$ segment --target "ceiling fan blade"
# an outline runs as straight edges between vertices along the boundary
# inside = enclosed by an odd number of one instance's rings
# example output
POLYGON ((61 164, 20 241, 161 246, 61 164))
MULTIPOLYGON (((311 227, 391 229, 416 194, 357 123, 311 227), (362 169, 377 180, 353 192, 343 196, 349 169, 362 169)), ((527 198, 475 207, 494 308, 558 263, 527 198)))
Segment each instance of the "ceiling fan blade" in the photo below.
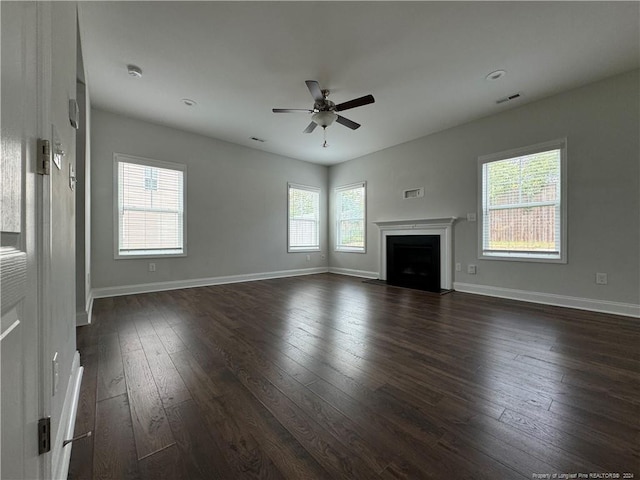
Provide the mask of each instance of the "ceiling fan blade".
POLYGON ((318 82, 313 80, 307 80, 305 82, 313 98, 317 101, 322 101, 324 98, 323 94, 318 82))
POLYGON ((339 115, 337 115, 336 122, 337 122, 353 130, 355 130, 361 126, 361 125, 353 121, 339 115))
POLYGON ((307 113, 311 113, 314 111, 310 109, 289 109, 273 108, 272 111, 274 113, 298 113, 302 112, 307 113))
POLYGON ((303 132, 304 133, 310 133, 315 129, 317 125, 316 123, 312 121, 306 128, 303 132))
POLYGON ((335 106, 335 111, 342 111, 353 108, 369 104, 376 102, 375 101, 374 97, 370 94, 359 98, 344 102, 335 106))

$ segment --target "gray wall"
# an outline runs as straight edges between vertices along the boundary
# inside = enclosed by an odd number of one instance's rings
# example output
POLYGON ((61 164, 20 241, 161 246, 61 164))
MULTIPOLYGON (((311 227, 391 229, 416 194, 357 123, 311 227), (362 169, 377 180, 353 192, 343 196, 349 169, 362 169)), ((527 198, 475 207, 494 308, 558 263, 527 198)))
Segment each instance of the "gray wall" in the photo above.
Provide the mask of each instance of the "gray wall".
POLYGON ((111 287, 301 269, 327 266, 327 246, 326 221, 322 220, 321 239, 321 252, 309 253, 310 261, 306 260, 307 253, 287 253, 287 181, 321 188, 321 218, 326 219, 328 168, 324 167, 141 121, 94 109, 91 116, 91 169, 92 287, 96 289, 111 287), (113 152, 187 164, 187 258, 125 259, 114 260, 113 189, 113 152), (156 272, 148 272, 148 262, 156 263, 156 272))
MULTIPOLYGON (((455 246, 454 261, 463 263, 463 272, 455 272, 455 281, 459 282, 639 305, 640 230, 639 187, 639 71, 634 71, 488 117, 331 167, 329 177, 329 189, 358 181, 367 181, 368 230, 366 254, 330 252, 330 267, 378 272, 378 230, 373 221, 455 216, 460 218, 454 229, 455 246), (477 156, 567 137, 568 153, 568 264, 555 264, 478 260, 477 243, 477 224, 466 221, 467 212, 477 212, 477 156), (419 199, 402 200, 402 189, 425 187, 425 196, 419 199), (595 272, 608 272, 610 282, 605 286, 595 284, 595 272), (477 275, 466 275, 466 264, 477 264, 477 275)), ((330 238, 333 238, 334 216, 330 201, 329 218, 330 238)))
POLYGON ((455 282, 636 305, 640 303, 640 174, 638 70, 510 110, 331 167, 323 167, 136 120, 99 110, 92 110, 92 197, 92 288, 113 287, 319 267, 377 272, 379 259, 378 230, 373 221, 456 216, 454 261, 463 264, 463 272, 455 272, 455 282), (466 221, 467 212, 477 212, 477 157, 563 137, 568 138, 568 264, 551 264, 477 259, 478 224, 466 221), (188 165, 188 258, 113 260, 113 156, 114 151, 188 165), (322 249, 307 261, 305 253, 286 253, 286 185, 288 181, 322 187, 321 206, 328 205, 328 222, 323 222, 322 249), (366 254, 334 252, 332 247, 334 216, 328 193, 335 187, 363 180, 367 182, 368 222, 366 254), (402 200, 402 189, 425 187, 424 198, 402 200), (595 285, 595 272, 609 273, 609 285, 595 285), (468 263, 478 265, 476 276, 465 273, 468 263), (157 263, 156 273, 148 272, 148 261, 157 263))
POLYGON ((90 323, 91 317, 91 306, 90 297, 91 291, 90 246, 91 242, 90 195, 90 133, 90 102, 89 91, 86 85, 86 78, 81 45, 80 33, 78 30, 77 55, 77 67, 76 98, 80 112, 78 129, 76 131, 76 281, 76 319, 77 325, 84 325, 90 323))
MULTIPOLYGON (((45 344, 42 352, 47 360, 53 358, 54 352, 58 352, 59 368, 59 380, 57 394, 51 398, 52 439, 56 438, 61 417, 74 354, 76 349, 75 334, 76 305, 75 298, 75 193, 69 188, 69 164, 75 165, 75 130, 70 126, 68 100, 76 97, 76 4, 72 2, 51 2, 51 104, 42 106, 47 112, 47 120, 55 126, 65 153, 60 170, 52 164, 50 177, 45 177, 44 182, 50 181, 50 188, 44 188, 50 194, 51 210, 51 258, 48 277, 44 280, 49 286, 47 307, 49 311, 43 315, 50 321, 45 321, 45 344)), ((45 362, 48 368, 44 371, 47 381, 45 396, 49 390, 49 363, 45 362)))

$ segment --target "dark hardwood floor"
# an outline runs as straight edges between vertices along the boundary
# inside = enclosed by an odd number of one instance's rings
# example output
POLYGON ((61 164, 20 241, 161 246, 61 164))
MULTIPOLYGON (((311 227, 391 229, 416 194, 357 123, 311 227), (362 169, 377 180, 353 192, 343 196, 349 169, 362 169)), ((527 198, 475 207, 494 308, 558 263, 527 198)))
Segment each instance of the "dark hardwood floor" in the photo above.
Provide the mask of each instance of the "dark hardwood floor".
POLYGON ((640 320, 459 293, 445 295, 363 283, 360 279, 328 274, 316 275, 95 300, 93 325, 77 328, 78 346, 85 369, 75 435, 93 430, 93 436, 73 444, 69 479, 399 479, 494 479, 582 478, 640 478, 640 320), (613 472, 620 477, 587 475, 613 472))

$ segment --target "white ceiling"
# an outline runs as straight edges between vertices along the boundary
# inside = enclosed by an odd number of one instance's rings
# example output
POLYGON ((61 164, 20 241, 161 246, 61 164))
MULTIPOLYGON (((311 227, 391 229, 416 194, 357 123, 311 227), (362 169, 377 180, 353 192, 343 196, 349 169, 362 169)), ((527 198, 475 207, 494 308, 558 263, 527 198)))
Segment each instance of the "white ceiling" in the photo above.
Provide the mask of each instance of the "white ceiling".
POLYGON ((640 62, 640 2, 184 2, 174 2, 81 2, 79 9, 83 53, 92 105, 118 113, 194 132, 257 149, 325 165, 338 163, 638 67, 640 62), (322 128, 310 134, 301 133, 310 121, 308 113, 273 114, 271 108, 312 108, 313 102, 304 80, 316 80, 331 91, 329 99, 339 103, 368 94, 375 96, 375 103, 341 113, 363 126, 355 132, 337 123, 327 129, 328 148, 322 148, 322 128), (128 76, 126 64, 137 64, 144 72, 139 80, 128 76), (499 69, 507 70, 505 78, 492 82, 485 80, 486 74, 499 69), (519 91, 522 98, 498 105, 496 100, 519 91), (194 99, 198 105, 189 108, 180 101, 184 98, 194 99), (249 137, 267 140, 260 144, 249 137))

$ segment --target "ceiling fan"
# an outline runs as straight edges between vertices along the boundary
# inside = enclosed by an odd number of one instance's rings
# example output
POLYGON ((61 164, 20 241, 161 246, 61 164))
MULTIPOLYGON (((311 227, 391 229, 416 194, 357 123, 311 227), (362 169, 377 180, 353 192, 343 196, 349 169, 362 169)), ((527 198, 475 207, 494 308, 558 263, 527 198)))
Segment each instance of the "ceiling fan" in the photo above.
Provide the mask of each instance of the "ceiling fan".
MULTIPOLYGON (((315 102, 312 109, 286 109, 276 108, 272 109, 273 113, 312 113, 311 122, 303 132, 310 133, 319 125, 324 129, 335 121, 353 130, 358 129, 361 125, 336 113, 375 102, 374 97, 369 94, 337 105, 328 98, 330 91, 326 89, 321 89, 318 82, 314 80, 308 80, 305 82, 315 102)), ((323 146, 326 146, 326 142, 323 146)))

